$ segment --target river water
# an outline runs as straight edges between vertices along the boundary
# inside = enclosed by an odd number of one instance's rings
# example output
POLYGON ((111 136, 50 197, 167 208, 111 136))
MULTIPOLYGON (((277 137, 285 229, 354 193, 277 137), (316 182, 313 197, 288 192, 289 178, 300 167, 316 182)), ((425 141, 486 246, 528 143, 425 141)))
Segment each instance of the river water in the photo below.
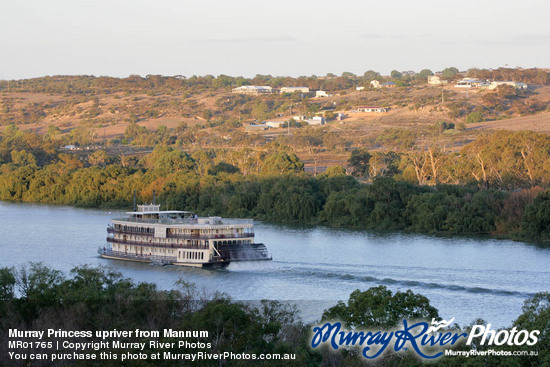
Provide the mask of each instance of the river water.
POLYGON ((20 266, 35 260, 65 272, 78 265, 104 265, 113 267, 136 282, 146 281, 155 283, 162 289, 170 289, 178 279, 185 279, 208 293, 224 292, 236 300, 253 300, 268 299, 296 302, 304 320, 309 322, 319 319, 323 311, 340 300, 347 300, 350 293, 356 289, 365 290, 376 285, 384 285, 393 291, 410 289, 429 298, 431 305, 438 309, 441 317, 447 320, 453 317, 458 324, 466 325, 480 317, 495 327, 509 326, 520 314, 523 302, 537 292, 550 290, 550 249, 543 249, 521 242, 461 237, 445 238, 414 234, 380 234, 364 231, 339 230, 319 227, 307 228, 295 228, 257 223, 255 227, 256 241, 265 243, 273 256, 274 261, 255 263, 236 263, 223 270, 209 270, 170 266, 163 266, 101 259, 96 252, 98 247, 104 244, 107 224, 112 217, 120 217, 121 212, 114 212, 42 205, 0 202, 0 221, 2 229, 0 267, 20 266))

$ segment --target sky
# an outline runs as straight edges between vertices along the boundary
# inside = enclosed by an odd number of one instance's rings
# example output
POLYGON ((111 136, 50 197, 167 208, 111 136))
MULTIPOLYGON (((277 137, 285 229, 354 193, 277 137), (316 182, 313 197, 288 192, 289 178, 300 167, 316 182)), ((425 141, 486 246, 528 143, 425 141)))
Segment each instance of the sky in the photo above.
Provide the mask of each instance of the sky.
POLYGON ((471 68, 524 67, 550 67, 550 2, 543 0, 472 0, 452 1, 430 0, 361 0, 197 0, 0 0, 0 79, 6 80, 55 75, 85 75, 125 77, 132 74, 185 75, 226 75, 251 77, 257 74, 270 74, 276 76, 322 75, 349 72, 361 75, 369 69, 388 75, 391 70, 420 70, 426 68, 435 72, 451 66, 464 70, 471 68))

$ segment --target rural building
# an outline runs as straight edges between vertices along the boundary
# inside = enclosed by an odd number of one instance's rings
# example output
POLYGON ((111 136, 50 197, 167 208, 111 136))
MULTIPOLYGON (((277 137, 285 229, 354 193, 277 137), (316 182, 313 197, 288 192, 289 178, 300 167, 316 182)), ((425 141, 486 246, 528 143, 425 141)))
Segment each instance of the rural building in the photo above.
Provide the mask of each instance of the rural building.
POLYGON ((439 76, 435 75, 431 75, 433 76, 428 76, 428 84, 431 85, 439 85, 443 84, 443 83, 439 76))
POLYGON ((295 92, 304 93, 309 93, 309 88, 307 87, 282 87, 279 92, 280 94, 289 93, 297 93, 295 92))
POLYGON ((527 89, 528 85, 524 83, 520 83, 511 81, 494 81, 489 84, 484 86, 484 88, 492 90, 497 88, 498 86, 503 85, 508 85, 512 86, 517 89, 527 89))
POLYGON ((285 124, 285 121, 266 121, 263 123, 269 127, 274 128, 280 128, 281 126, 281 125, 285 124))
POLYGON ((372 80, 370 83, 372 87, 377 89, 381 87, 379 81, 376 80, 372 80))
POLYGON ((396 83, 394 82, 386 82, 381 84, 380 83, 381 87, 386 88, 394 88, 396 87, 396 83))
POLYGON ((314 116, 314 117, 310 119, 306 119, 305 122, 309 125, 321 125, 325 124, 326 121, 324 117, 320 116, 314 116))
POLYGON ((249 124, 245 124, 245 131, 264 131, 268 129, 269 128, 267 125, 263 124, 247 123, 249 124))
POLYGON ((459 81, 458 81, 455 87, 460 88, 478 88, 488 84, 480 80, 469 78, 465 78, 459 81))
POLYGON ((332 96, 326 93, 328 92, 320 90, 315 92, 315 97, 319 98, 322 97, 329 97, 332 96))
POLYGON ((387 108, 381 107, 358 107, 356 111, 358 112, 375 113, 385 113, 387 112, 387 108))
POLYGON ((272 87, 268 86, 242 86, 232 89, 232 93, 249 94, 269 94, 273 93, 272 87))

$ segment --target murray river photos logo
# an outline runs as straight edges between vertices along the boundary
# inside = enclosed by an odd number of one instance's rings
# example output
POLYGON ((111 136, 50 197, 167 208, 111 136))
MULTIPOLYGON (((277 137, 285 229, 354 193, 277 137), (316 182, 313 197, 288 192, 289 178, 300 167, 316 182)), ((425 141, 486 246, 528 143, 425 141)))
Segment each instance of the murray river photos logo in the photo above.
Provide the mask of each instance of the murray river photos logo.
POLYGON ((474 325, 469 333, 463 332, 444 331, 454 322, 454 318, 448 321, 432 319, 431 324, 424 322, 409 323, 407 320, 403 320, 402 328, 386 331, 354 331, 344 330, 340 322, 328 322, 321 326, 314 327, 311 345, 314 349, 322 345, 328 345, 335 350, 347 347, 360 347, 363 358, 374 359, 380 356, 386 351, 392 349, 396 352, 403 350, 412 350, 424 359, 434 359, 442 356, 445 349, 458 343, 464 341, 467 346, 472 345, 474 338, 482 338, 476 341, 477 345, 496 346, 520 346, 525 345, 532 346, 537 343, 540 331, 536 330, 531 331, 514 329, 508 330, 491 330, 491 324, 483 325, 474 325))

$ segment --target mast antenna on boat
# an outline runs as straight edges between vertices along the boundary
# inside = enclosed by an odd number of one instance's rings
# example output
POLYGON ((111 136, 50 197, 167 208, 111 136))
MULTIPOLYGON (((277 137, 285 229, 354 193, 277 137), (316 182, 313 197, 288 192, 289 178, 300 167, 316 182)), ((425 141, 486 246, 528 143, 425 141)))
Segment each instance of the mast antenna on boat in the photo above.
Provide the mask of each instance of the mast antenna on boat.
POLYGON ((136 209, 136 192, 134 189, 133 194, 133 210, 135 213, 136 209))
POLYGON ((153 190, 153 205, 155 205, 155 190, 153 190))

